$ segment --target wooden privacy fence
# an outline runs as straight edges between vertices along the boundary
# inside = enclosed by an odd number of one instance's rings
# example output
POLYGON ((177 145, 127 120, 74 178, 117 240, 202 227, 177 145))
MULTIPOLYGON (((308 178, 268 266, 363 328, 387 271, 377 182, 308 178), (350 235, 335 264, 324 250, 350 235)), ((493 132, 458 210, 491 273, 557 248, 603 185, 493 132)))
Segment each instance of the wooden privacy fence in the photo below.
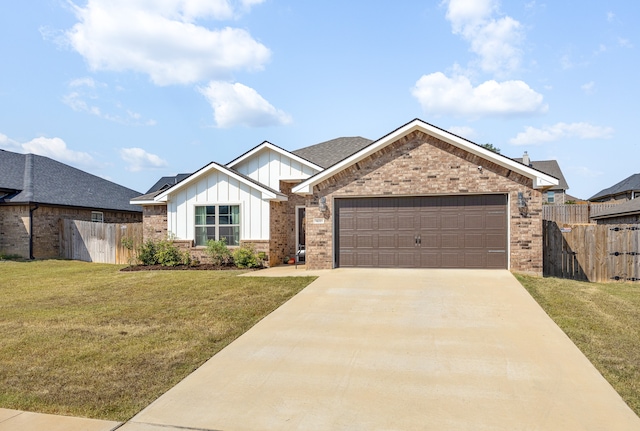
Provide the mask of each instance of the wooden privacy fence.
POLYGON ((576 204, 554 205, 543 205, 542 218, 545 220, 554 221, 559 224, 571 224, 592 223, 589 216, 595 216, 602 213, 605 210, 620 204, 618 203, 590 203, 586 204, 576 204))
POLYGON ((552 221, 543 221, 543 272, 545 276, 550 276, 596 282, 603 282, 615 280, 628 281, 640 281, 640 225, 636 224, 605 225, 587 224, 562 227, 552 221))
POLYGON ((118 264, 128 264, 138 248, 142 243, 143 234, 142 223, 122 223, 112 224, 62 219, 60 223, 60 253, 62 258, 92 262, 118 264), (123 238, 127 238, 132 247, 131 251, 123 245, 123 238))

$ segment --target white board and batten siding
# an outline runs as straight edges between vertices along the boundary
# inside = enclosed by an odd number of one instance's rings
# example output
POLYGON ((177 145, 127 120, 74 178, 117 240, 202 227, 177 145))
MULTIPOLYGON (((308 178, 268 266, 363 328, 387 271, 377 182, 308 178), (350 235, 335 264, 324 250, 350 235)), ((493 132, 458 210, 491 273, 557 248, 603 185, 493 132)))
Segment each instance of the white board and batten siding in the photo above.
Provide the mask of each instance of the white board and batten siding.
POLYGON ((269 213, 270 204, 268 200, 262 198, 262 192, 223 173, 213 169, 210 173, 184 188, 170 194, 167 204, 168 232, 177 239, 195 239, 195 207, 201 205, 240 205, 240 238, 244 240, 269 240, 269 213))
POLYGON ((315 175, 318 171, 298 161, 291 158, 286 155, 268 148, 263 148, 260 152, 237 164, 234 169, 256 181, 266 185, 272 189, 280 191, 280 180, 303 180, 315 175))

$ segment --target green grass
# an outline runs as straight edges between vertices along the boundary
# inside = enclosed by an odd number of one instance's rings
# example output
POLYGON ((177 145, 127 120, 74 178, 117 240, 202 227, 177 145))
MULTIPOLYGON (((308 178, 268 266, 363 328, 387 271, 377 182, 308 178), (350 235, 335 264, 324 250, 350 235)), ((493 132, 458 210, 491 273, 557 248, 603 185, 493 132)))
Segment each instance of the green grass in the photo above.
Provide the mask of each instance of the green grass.
POLYGON ((123 421, 134 415, 259 321, 310 283, 314 277, 269 278, 237 277, 239 271, 165 271, 119 272, 120 266, 64 261, 4 262, 0 263, 0 381, 0 407, 31 411, 123 421))
POLYGON ((640 283, 591 283, 560 279, 515 275, 518 279, 547 313, 569 337, 617 391, 632 409, 640 416, 640 283))

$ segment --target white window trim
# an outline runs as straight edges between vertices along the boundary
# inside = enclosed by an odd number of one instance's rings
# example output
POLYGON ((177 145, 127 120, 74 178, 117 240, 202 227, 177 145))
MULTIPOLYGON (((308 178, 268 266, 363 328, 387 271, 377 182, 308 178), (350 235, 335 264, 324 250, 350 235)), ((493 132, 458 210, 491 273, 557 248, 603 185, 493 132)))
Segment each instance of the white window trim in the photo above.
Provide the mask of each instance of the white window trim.
POLYGON ((93 222, 100 223, 104 223, 104 213, 99 211, 92 211, 91 214, 91 221, 93 222), (99 220, 94 220, 94 215, 97 216, 99 215, 99 220))
MULTIPOLYGON (((243 242, 244 234, 243 226, 244 224, 244 206, 242 202, 207 202, 203 203, 199 202, 192 205, 193 231, 193 243, 195 247, 199 247, 202 248, 207 246, 205 245, 196 245, 196 230, 197 226, 195 222, 196 212, 196 207, 207 206, 238 206, 240 211, 239 230, 239 243, 243 242)), ((227 246, 231 248, 239 247, 240 245, 237 246, 229 245, 227 246)), ((218 209, 216 210, 216 219, 219 215, 218 209)), ((216 227, 220 227, 217 224, 216 227)))

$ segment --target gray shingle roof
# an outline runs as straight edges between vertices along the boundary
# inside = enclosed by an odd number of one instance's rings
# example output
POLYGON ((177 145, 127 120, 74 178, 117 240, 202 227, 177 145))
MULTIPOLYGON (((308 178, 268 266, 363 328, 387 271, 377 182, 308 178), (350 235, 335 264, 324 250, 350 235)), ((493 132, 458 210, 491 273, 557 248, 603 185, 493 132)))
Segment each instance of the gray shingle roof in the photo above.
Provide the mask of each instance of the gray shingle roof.
POLYGON ((593 219, 608 218, 616 216, 622 216, 627 215, 640 214, 640 198, 636 198, 617 205, 613 207, 603 211, 596 216, 592 216, 593 219))
POLYGON ((602 190, 587 200, 593 200, 601 198, 608 196, 612 196, 629 191, 640 191, 640 173, 632 175, 616 184, 608 188, 602 190))
POLYGON ((145 194, 148 194, 162 190, 172 186, 180 182, 191 175, 190 173, 181 173, 183 174, 178 174, 174 176, 165 176, 159 179, 145 194))
POLYGON ((23 154, 0 150, 0 189, 16 191, 0 199, 0 203, 34 203, 80 207, 95 209, 141 212, 140 206, 129 205, 129 201, 141 193, 43 156, 31 154, 23 154))
MULTIPOLYGON (((559 185, 553 189, 569 190, 568 184, 556 160, 544 160, 542 161, 531 161, 531 167, 556 178, 559 180, 559 185)), ((524 162, 522 158, 514 158, 514 160, 520 163, 524 162)))
POLYGON ((303 148, 291 152, 292 153, 324 168, 327 168, 341 161, 372 143, 374 141, 361 137, 341 137, 303 148))

